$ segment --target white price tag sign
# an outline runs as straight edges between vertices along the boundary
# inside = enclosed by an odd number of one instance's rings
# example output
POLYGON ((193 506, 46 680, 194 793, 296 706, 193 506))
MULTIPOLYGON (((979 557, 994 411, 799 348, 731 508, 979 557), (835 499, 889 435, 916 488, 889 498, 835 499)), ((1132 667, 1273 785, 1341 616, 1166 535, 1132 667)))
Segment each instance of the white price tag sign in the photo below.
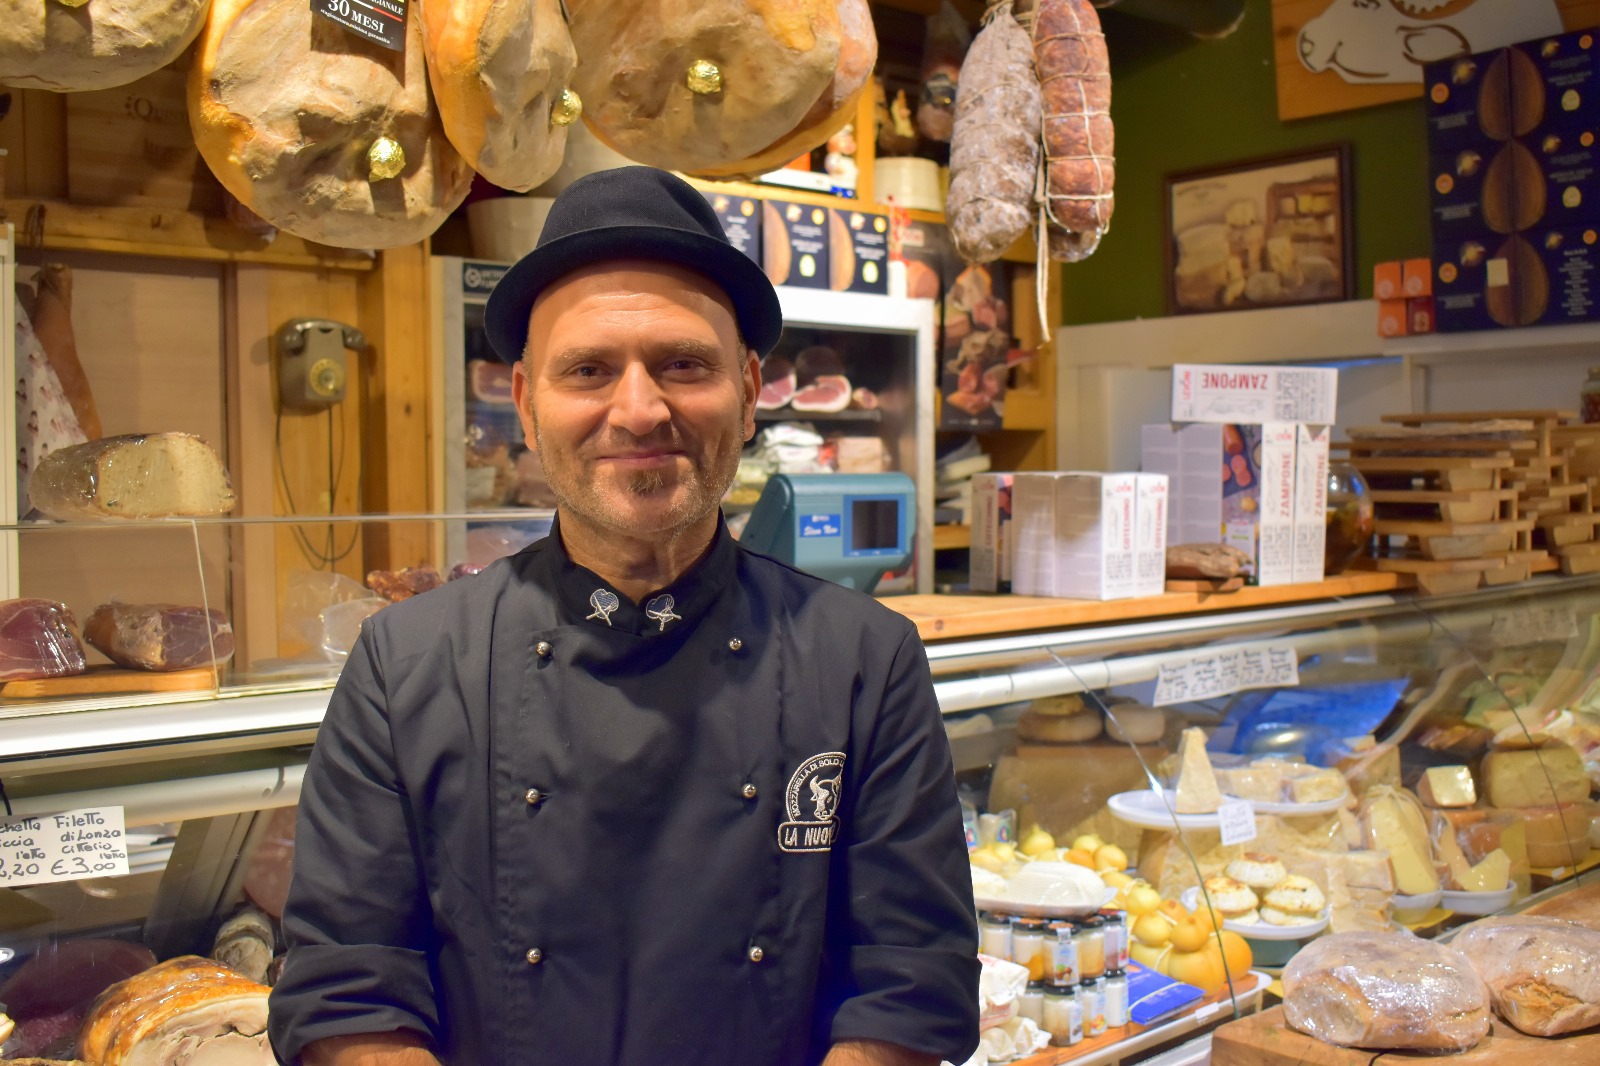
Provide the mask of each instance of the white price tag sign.
POLYGON ((86 808, 55 814, 0 821, 0 888, 91 878, 123 876, 129 873, 123 807, 114 807, 86 808))
POLYGON ((1491 642, 1498 647, 1509 647, 1537 643, 1571 640, 1579 634, 1575 613, 1569 608, 1540 608, 1536 607, 1516 610, 1497 615, 1491 624, 1491 642))
POLYGON ((1248 801, 1224 801, 1218 808, 1218 814, 1222 846, 1228 846, 1247 843, 1257 838, 1257 827, 1254 809, 1248 801))
POLYGON ((1292 643, 1281 642, 1227 649, 1201 655, 1172 659, 1161 664, 1153 704, 1164 706, 1213 698, 1249 689, 1286 687, 1298 685, 1298 655, 1292 643))

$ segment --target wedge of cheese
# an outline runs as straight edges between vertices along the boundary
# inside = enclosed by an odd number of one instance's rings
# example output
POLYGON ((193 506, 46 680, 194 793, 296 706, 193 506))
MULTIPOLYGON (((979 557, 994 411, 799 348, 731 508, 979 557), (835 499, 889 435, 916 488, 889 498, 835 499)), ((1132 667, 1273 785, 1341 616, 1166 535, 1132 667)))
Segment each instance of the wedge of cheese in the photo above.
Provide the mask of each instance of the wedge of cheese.
POLYGON ((1175 811, 1179 814, 1214 813, 1221 805, 1221 795, 1213 768, 1205 749, 1207 737, 1203 729, 1192 727, 1183 731, 1179 753, 1179 773, 1176 785, 1175 811))
POLYGON ((1429 811, 1430 833, 1436 840, 1446 824, 1452 829, 1468 864, 1480 863, 1496 850, 1504 852, 1510 861, 1510 881, 1516 890, 1515 899, 1521 899, 1531 894, 1531 873, 1528 852, 1527 824, 1514 813, 1483 808, 1466 809, 1443 809, 1429 811))
POLYGON ((1261 765, 1216 769, 1215 774, 1220 789, 1229 796, 1260 802, 1281 803, 1285 776, 1281 768, 1261 765))
POLYGON ((1486 795, 1490 806, 1498 808, 1525 808, 1586 801, 1589 796, 1589 782, 1580 754, 1564 744, 1534 750, 1495 751, 1485 756, 1482 766, 1486 795))
POLYGON ((1429 767, 1418 784, 1418 795, 1424 806, 1432 808, 1470 808, 1477 802, 1476 788, 1470 769, 1463 765, 1429 767))
POLYGON ((1290 802, 1303 804, 1320 803, 1339 799, 1347 794, 1346 778, 1339 771, 1332 769, 1312 768, 1304 772, 1291 773, 1286 782, 1286 797, 1290 802))
POLYGON ((1407 895, 1425 895, 1441 889, 1440 877, 1434 865, 1425 816, 1419 802, 1405 790, 1380 787, 1370 792, 1362 805, 1360 817, 1370 848, 1388 851, 1398 892, 1407 895))

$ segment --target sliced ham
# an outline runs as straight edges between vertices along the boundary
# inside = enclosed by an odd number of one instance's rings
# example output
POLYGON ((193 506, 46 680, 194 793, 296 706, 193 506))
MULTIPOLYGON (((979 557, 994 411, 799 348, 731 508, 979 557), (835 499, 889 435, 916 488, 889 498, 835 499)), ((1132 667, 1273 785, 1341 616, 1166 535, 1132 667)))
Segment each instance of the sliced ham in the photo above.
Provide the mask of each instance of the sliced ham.
POLYGON ((173 61, 195 38, 205 21, 209 0, 92 0, 79 4, 45 0, 9 0, 0 6, 0 84, 62 92, 95 90, 125 85, 154 72, 173 61))
POLYGON ((796 392, 790 406, 797 411, 824 413, 834 413, 845 410, 851 403, 852 387, 847 377, 829 374, 821 376, 796 392))
POLYGON ((234 653, 233 629, 222 611, 195 606, 110 603, 99 606, 90 616, 84 628, 85 639, 120 667, 151 671, 174 671, 226 663, 234 653))
POLYGON ((179 1062, 191 1066, 273 1066, 277 1062, 265 1035, 269 989, 214 961, 192 956, 178 956, 108 988, 91 1009, 80 1038, 80 1057, 99 1066, 165 1066, 179 1062))
POLYGON ((760 410, 772 410, 784 407, 794 396, 797 385, 796 369, 793 363, 780 355, 769 355, 761 364, 762 384, 756 405, 760 410))
POLYGON ((28 598, 0 602, 0 681, 51 678, 81 673, 87 668, 84 653, 75 631, 77 622, 65 604, 47 600, 28 598))

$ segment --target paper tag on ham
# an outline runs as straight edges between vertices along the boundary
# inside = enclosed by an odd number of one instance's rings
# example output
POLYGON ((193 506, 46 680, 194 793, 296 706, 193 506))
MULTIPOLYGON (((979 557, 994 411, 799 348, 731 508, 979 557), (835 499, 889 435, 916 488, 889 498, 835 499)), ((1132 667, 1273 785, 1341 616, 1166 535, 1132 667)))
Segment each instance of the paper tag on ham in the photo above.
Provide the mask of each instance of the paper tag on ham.
POLYGON ((342 26, 360 36, 378 43, 389 49, 403 52, 405 47, 406 0, 310 0, 313 12, 342 26))
POLYGON ((126 876, 129 872, 123 808, 118 805, 98 808, 83 808, 57 814, 0 820, 0 886, 10 887, 102 877, 126 876))

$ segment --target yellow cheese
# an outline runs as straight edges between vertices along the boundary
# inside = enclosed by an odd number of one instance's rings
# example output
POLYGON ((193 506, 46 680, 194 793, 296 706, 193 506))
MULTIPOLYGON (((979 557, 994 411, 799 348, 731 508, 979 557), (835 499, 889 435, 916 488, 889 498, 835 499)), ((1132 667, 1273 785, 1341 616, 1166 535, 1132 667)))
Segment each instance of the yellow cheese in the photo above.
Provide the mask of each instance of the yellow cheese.
POLYGON ((1381 787, 1369 794, 1362 807, 1361 819, 1370 847, 1388 852, 1398 892, 1407 895, 1424 895, 1437 891, 1441 886, 1438 873, 1434 866, 1424 817, 1419 804, 1408 792, 1381 787))
POLYGON ((1525 827, 1528 860, 1531 866, 1537 868, 1566 866, 1584 858, 1589 852, 1588 829, 1594 814, 1594 806, 1587 801, 1579 803, 1514 809, 1498 812, 1511 816, 1525 827))
POLYGON ((1220 790, 1228 795, 1252 801, 1276 803, 1283 800, 1284 773, 1281 768, 1257 765, 1216 770, 1215 774, 1220 790))
POLYGON ((1582 759, 1578 752, 1564 744, 1535 750, 1490 752, 1481 763, 1489 805, 1499 808, 1520 808, 1586 801, 1589 795, 1589 783, 1582 759))
POLYGON ((1458 879, 1463 890, 1477 892, 1499 892, 1507 888, 1510 882, 1510 857, 1503 851, 1496 849, 1458 879))
POLYGON ((1330 769, 1319 769, 1290 776, 1287 782, 1288 795, 1291 802, 1307 804, 1324 802, 1339 799, 1346 794, 1346 780, 1339 771, 1330 769))
POLYGON ((1516 899, 1523 899, 1531 893, 1531 874, 1527 840, 1527 822, 1513 812, 1474 808, 1463 810, 1434 810, 1430 812, 1430 831, 1436 838, 1445 824, 1453 829, 1468 863, 1480 862, 1495 850, 1503 850, 1510 860, 1510 879, 1516 890, 1516 899))
POLYGON ((1446 887, 1455 890, 1466 890, 1464 882, 1470 877, 1471 867, 1462 851, 1453 827, 1446 823, 1436 824, 1434 842, 1436 852, 1440 861, 1444 863, 1447 873, 1446 887))
POLYGON ((1418 786, 1419 797, 1424 805, 1433 808, 1465 808, 1473 806, 1477 799, 1475 785, 1469 767, 1462 765, 1432 767, 1426 770, 1418 786))
POLYGON ((1221 796, 1212 766, 1205 750, 1206 735, 1203 729, 1192 727, 1183 731, 1179 754, 1180 766, 1176 789, 1175 811, 1180 814, 1212 813, 1217 811, 1221 803, 1221 796))

